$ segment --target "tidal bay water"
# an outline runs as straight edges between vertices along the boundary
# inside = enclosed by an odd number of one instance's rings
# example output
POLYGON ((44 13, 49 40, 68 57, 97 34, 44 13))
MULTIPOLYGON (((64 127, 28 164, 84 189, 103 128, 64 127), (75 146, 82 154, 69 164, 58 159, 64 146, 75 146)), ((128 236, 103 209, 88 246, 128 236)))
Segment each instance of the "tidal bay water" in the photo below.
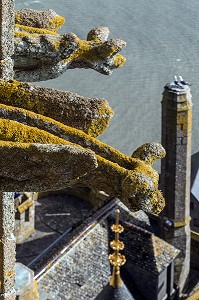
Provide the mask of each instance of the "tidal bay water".
POLYGON ((199 152, 199 20, 199 0, 183 0, 179 1, 173 0, 115 0, 59 0, 55 1, 49 0, 30 0, 24 1, 16 0, 15 9, 28 8, 43 10, 51 8, 66 18, 66 22, 60 30, 60 33, 72 32, 82 39, 86 39, 87 34, 90 29, 97 26, 108 26, 111 32, 110 37, 122 39, 128 43, 122 54, 128 59, 123 69, 115 70, 111 76, 102 75, 93 70, 69 70, 57 79, 36 83, 42 86, 75 92, 83 96, 107 98, 115 113, 107 130, 98 138, 129 155, 141 144, 152 141, 161 142, 161 102, 164 85, 173 80, 173 75, 181 75, 184 79, 192 84, 193 108, 192 153, 199 152))

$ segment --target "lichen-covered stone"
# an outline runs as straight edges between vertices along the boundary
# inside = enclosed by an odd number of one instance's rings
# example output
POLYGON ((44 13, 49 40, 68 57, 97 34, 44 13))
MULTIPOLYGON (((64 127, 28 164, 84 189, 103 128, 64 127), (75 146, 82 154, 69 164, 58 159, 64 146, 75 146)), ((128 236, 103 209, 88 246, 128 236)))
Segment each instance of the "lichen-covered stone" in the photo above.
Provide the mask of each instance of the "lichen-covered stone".
POLYGON ((64 18, 60 16, 55 12, 51 9, 45 10, 46 11, 41 11, 30 9, 22 9, 15 12, 15 23, 21 25, 38 28, 42 28, 44 29, 56 31, 64 24, 65 20, 64 18))
POLYGON ((148 212, 156 214, 160 213, 164 207, 165 204, 164 199, 161 193, 158 189, 158 179, 159 177, 157 172, 149 166, 148 166, 143 162, 137 159, 135 159, 133 168, 131 170, 127 170, 121 167, 117 164, 107 160, 97 155, 98 164, 98 168, 94 170, 81 179, 75 184, 78 186, 88 187, 97 190, 106 192, 110 196, 119 198, 130 210, 134 210, 141 209, 148 212))
POLYGON ((82 176, 93 169, 97 167, 97 162, 94 153, 88 150, 84 150, 79 147, 69 145, 53 144, 41 144, 21 143, 4 141, 0 141, 0 154, 4 159, 0 160, 0 191, 13 191, 17 190, 26 191, 31 191, 35 190, 39 191, 54 190, 60 189, 72 184, 81 176, 82 176))
POLYGON ((11 58, 14 52, 14 34, 13 36, 14 30, 14 2, 10 0, 4 1, 5 0, 0 0, 0 53, 0 78, 2 78, 6 80, 12 79, 13 75, 13 62, 11 58))
POLYGON ((5 81, 0 79, 0 96, 2 104, 19 107, 41 114, 56 120, 62 123, 78 129, 80 129, 92 136, 97 136, 103 132, 107 127, 113 114, 112 110, 108 104, 107 100, 100 98, 89 98, 83 97, 71 92, 64 92, 49 88, 44 88, 26 83, 19 82, 14 80, 12 81, 5 81))
POLYGON ((146 164, 153 165, 154 162, 158 159, 165 157, 166 153, 164 148, 159 143, 151 142, 152 143, 147 143, 141 146, 134 151, 132 155, 133 158, 137 158, 145 162, 146 164))
POLYGON ((81 68, 91 68, 103 74, 110 75, 113 69, 124 66, 125 58, 118 53, 127 45, 123 40, 115 39, 107 40, 109 33, 108 27, 98 27, 91 30, 88 34, 87 40, 81 40, 74 33, 62 34, 56 32, 63 22, 63 18, 59 16, 51 10, 45 11, 39 11, 24 9, 15 13, 15 40, 14 61, 15 79, 23 81, 35 81, 46 80, 57 77, 63 73, 66 69, 81 68))
MULTIPOLYGON (((132 161, 131 170, 128 170, 98 155, 96 155, 98 166, 95 170, 90 169, 90 172, 81 179, 75 182, 77 184, 106 192, 109 196, 119 197, 130 209, 139 208, 152 213, 158 213, 163 209, 164 201, 162 196, 158 189, 158 174, 150 165, 146 165, 142 160, 130 158, 132 161)), ((0 119, 0 140, 3 140, 18 143, 30 143, 57 144, 62 145, 64 144, 82 149, 84 151, 81 146, 71 143, 38 128, 25 125, 15 121, 6 119, 0 119)), ((40 169, 42 173, 46 167, 51 169, 50 162, 44 167, 40 169)), ((59 165, 59 161, 57 156, 57 163, 60 168, 64 168, 63 163, 59 165)), ((75 184, 74 182, 70 182, 64 186, 75 184)), ((33 151, 30 155, 34 158, 35 155, 33 151)), ((46 177, 45 171, 43 174, 44 178, 46 177)), ((29 168, 30 170, 35 167, 34 166, 29 168)), ((7 180, 5 184, 9 184, 7 180)), ((16 152, 13 148, 13 153, 16 152)), ((39 185, 39 190, 42 189, 39 185)), ((16 159, 22 160, 17 157, 16 159)), ((23 172, 20 176, 23 176, 23 172)), ((59 179, 59 185, 61 184, 59 179)), ((52 185, 56 183, 54 181, 52 185)), ((65 188, 63 186, 59 188, 65 188)), ((30 191, 27 188, 25 190, 30 191)), ((19 186, 17 189, 20 190, 19 186)), ((38 190, 38 189, 31 189, 34 190, 38 190)), ((34 177, 32 179, 34 182, 34 177)))
POLYGON ((146 163, 150 162, 150 166, 157 159, 163 158, 165 155, 165 150, 160 144, 156 143, 149 143, 145 144, 134 151, 132 158, 124 154, 110 146, 90 136, 82 131, 65 125, 52 119, 21 108, 8 106, 0 104, 0 118, 5 119, 13 120, 29 126, 37 128, 43 130, 59 137, 65 140, 82 146, 82 147, 90 149, 100 156, 108 160, 116 163, 122 167, 130 170, 134 168, 135 162, 135 158, 142 160, 146 163), (142 152, 141 149, 145 149, 142 152), (142 155, 138 154, 141 153, 142 155))
MULTIPOLYGON (((97 190, 101 190, 111 196, 116 196, 123 200, 130 209, 141 208, 146 211, 157 213, 161 211, 164 205, 163 197, 158 190, 158 176, 157 172, 153 170, 151 166, 155 159, 163 157, 165 152, 161 145, 153 143, 142 146, 139 151, 137 149, 134 154, 137 158, 129 157, 123 154, 107 145, 100 142, 81 131, 62 124, 54 120, 38 114, 19 108, 10 107, 2 104, 0 106, 0 114, 3 118, 0 119, 0 140, 21 143, 33 143, 69 145, 80 148, 84 147, 95 151, 98 165, 98 169, 94 170, 76 182, 76 184, 97 190)), ((4 87, 2 94, 8 95, 8 99, 12 99, 13 90, 15 90, 15 82, 5 83, 10 86, 10 89, 4 87)), ((23 100, 23 92, 18 100, 32 107, 31 101, 23 100)), ((27 86, 31 89, 29 85, 23 84, 26 87, 27 86)), ((75 184, 70 182, 68 185, 75 184)))
POLYGON ((89 32, 87 36, 87 40, 90 41, 103 42, 107 41, 108 37, 110 32, 108 28, 106 27, 99 26, 99 27, 94 28, 89 32))

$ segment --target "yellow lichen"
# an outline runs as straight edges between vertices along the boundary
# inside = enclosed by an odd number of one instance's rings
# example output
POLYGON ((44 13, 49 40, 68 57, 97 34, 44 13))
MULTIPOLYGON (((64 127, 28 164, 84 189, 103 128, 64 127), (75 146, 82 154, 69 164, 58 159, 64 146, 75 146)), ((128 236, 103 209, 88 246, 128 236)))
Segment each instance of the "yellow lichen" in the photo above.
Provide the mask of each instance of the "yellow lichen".
POLYGON ((106 103, 103 103, 99 108, 98 113, 98 117, 92 120, 91 124, 89 124, 85 130, 85 132, 89 135, 93 137, 96 137, 100 135, 100 133, 102 133, 104 128, 105 128, 109 125, 110 121, 110 116, 113 116, 114 113, 112 109, 110 109, 106 103), (107 113, 108 111, 108 115, 107 113))
POLYGON ((140 208, 146 211, 157 214, 161 212, 164 207, 164 199, 161 193, 157 190, 158 182, 158 175, 152 168, 148 167, 141 161, 134 159, 134 170, 127 170, 118 165, 103 158, 98 155, 96 155, 98 163, 98 168, 92 171, 92 174, 89 174, 85 180, 85 182, 83 177, 82 182, 83 186, 85 185, 91 186, 95 189, 99 190, 103 190, 111 196, 117 195, 129 209, 140 208))
POLYGON ((9 272, 5 274, 5 277, 9 277, 14 275, 14 271, 12 270, 9 271, 9 272))
POLYGON ((54 31, 48 30, 49 29, 44 29, 33 27, 17 24, 15 24, 15 34, 16 38, 18 36, 38 36, 44 34, 56 35, 58 34, 54 31))
MULTIPOLYGON (((53 135, 43 130, 41 130, 35 127, 28 126, 12 120, 4 119, 0 119, 0 140, 23 143, 36 143, 49 144, 47 143, 56 144, 64 144, 73 145, 73 144, 60 138, 53 135)), ((78 147, 82 148, 81 146, 77 145, 78 147)))
MULTIPOLYGON (((114 55, 117 50, 116 45, 108 46, 104 44, 97 43, 93 41, 89 41, 78 39, 77 38, 77 42, 79 46, 78 50, 77 50, 67 59, 63 60, 64 63, 78 59, 84 59, 90 61, 97 61, 105 59, 114 55)), ((115 66, 116 65, 121 63, 123 65, 125 61, 125 59, 122 55, 116 54, 115 66)))
MULTIPOLYGON (((78 59, 82 59, 90 61, 98 61, 114 56, 114 66, 117 68, 123 66, 126 60, 121 54, 115 54, 118 49, 113 43, 113 45, 101 44, 100 40, 95 40, 89 41, 78 39, 76 41, 79 47, 69 58, 63 60, 62 63, 65 64, 69 62, 74 61, 78 59)), ((15 24, 15 37, 20 37, 31 36, 36 37, 45 34, 57 35, 57 31, 64 22, 64 18, 60 16, 55 16, 46 26, 48 29, 32 27, 19 24, 15 24)), ((55 50, 58 50, 60 47, 60 40, 54 40, 53 43, 55 50)), ((18 20, 19 16, 15 18, 18 20)))
POLYGON ((19 12, 17 11, 15 11, 15 23, 20 24, 21 22, 21 17, 19 12))
POLYGON ((162 146, 158 144, 154 143, 146 143, 138 148, 133 152, 132 157, 135 158, 139 159, 145 162, 147 165, 151 165, 152 166, 154 162, 158 159, 165 157, 166 153, 166 152, 162 146))
MULTIPOLYGON (((65 140, 38 128, 26 125, 12 120, 4 119, 0 119, 0 141, 6 141, 22 143, 28 143, 57 144, 61 144, 74 145, 82 149, 83 147, 74 143, 69 142, 65 140)), ((156 174, 153 169, 148 167, 142 162, 133 158, 134 164, 134 169, 136 169, 136 172, 145 174, 148 176, 156 174)), ((110 161, 96 154, 97 160, 98 158, 99 163, 108 165, 111 169, 111 167, 116 170, 120 173, 125 173, 126 175, 127 170, 120 166, 116 163, 110 161)), ((158 179, 157 174, 154 179, 156 180, 158 179)))
POLYGON ((56 38, 53 42, 52 40, 52 43, 54 47, 54 49, 58 51, 60 48, 61 43, 60 40, 56 40, 56 38))
POLYGON ((61 16, 58 15, 54 17, 46 24, 48 25, 44 26, 50 30, 54 30, 53 31, 57 32, 60 27, 65 23, 65 18, 61 16))
POLYGON ((121 67, 125 64, 126 60, 126 58, 120 54, 116 54, 114 57, 114 65, 116 68, 121 67))
POLYGON ((8 105, 25 108, 25 109, 30 110, 34 109, 37 113, 42 114, 46 113, 45 112, 45 108, 41 101, 39 100, 37 96, 34 97, 20 85, 24 84, 15 80, 9 81, 5 81, 1 79, 0 80, 0 88, 1 102, 8 105))
POLYGON ((34 280, 33 296, 34 298, 32 299, 36 300, 39 300, 40 299, 39 296, 38 289, 38 285, 36 280, 34 280))
POLYGON ((0 147, 5 147, 13 149, 11 148, 16 147, 17 147, 25 149, 29 148, 30 144, 31 143, 23 143, 17 142, 13 142, 2 140, 0 140, 0 147))
POLYGON ((190 109, 187 110, 189 111, 181 111, 180 114, 179 112, 177 116, 177 120, 178 128, 183 132, 187 132, 187 130, 188 126, 190 131, 191 131, 192 119, 192 110, 190 109))

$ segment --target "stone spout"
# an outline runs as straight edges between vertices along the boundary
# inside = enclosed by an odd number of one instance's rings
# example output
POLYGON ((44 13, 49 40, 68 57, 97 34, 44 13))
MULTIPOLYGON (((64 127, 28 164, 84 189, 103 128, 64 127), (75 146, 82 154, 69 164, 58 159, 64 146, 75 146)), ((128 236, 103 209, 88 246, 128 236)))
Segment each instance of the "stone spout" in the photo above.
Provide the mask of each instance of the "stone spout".
POLYGON ((0 160, 0 191, 14 191, 18 190, 25 191, 31 191, 35 190, 40 191, 44 191, 61 189, 67 186, 69 186, 75 183, 77 179, 97 167, 97 160, 93 152, 81 148, 74 145, 49 144, 15 143, 7 141, 0 141, 0 155, 4 158, 0 160))
POLYGON ((48 133, 50 133, 69 142, 80 145, 84 148, 90 149, 102 157, 112 162, 116 163, 120 166, 130 170, 134 167, 135 163, 135 158, 142 160, 148 165, 152 166, 156 159, 162 159, 165 155, 165 151, 161 144, 155 143, 148 143, 143 145, 133 152, 132 157, 127 156, 116 149, 104 143, 80 130, 71 127, 63 124, 51 118, 17 107, 7 106, 3 104, 0 104, 0 118, 12 120, 33 127, 35 127, 48 133))
MULTIPOLYGON (((68 180, 71 176, 69 171, 76 163, 75 159, 69 160, 70 168, 66 167, 68 171, 68 178, 66 177, 64 182, 60 181, 57 182, 56 172, 62 172, 62 168, 65 169, 66 160, 60 164, 58 156, 54 161, 53 157, 50 159, 58 166, 53 173, 54 177, 51 174, 51 180, 52 182, 51 189, 60 189, 62 184, 67 186, 75 184, 82 186, 104 191, 111 196, 118 197, 131 209, 137 209, 139 208, 152 213, 158 213, 164 208, 164 200, 161 194, 158 190, 158 174, 152 167, 139 159, 129 157, 129 166, 129 170, 116 163, 104 158, 101 156, 96 154, 94 155, 97 161, 98 167, 95 169, 91 167, 88 171, 88 174, 85 170, 82 175, 86 175, 78 179, 78 181, 68 180)), ((10 147, 8 156, 4 164, 15 165, 19 173, 21 168, 21 163, 28 167, 27 160, 34 161, 36 155, 34 151, 30 151, 28 155, 23 154, 22 156, 16 155, 15 147, 25 143, 36 143, 51 144, 66 145, 79 148, 83 151, 89 151, 76 144, 74 144, 43 130, 33 127, 8 119, 0 119, 1 125, 0 139, 6 141, 13 142, 10 147), (13 156, 17 160, 12 162, 13 156)), ((16 181, 17 173, 13 174, 12 170, 6 174, 2 173, 2 177, 5 177, 2 183, 2 189, 5 190, 3 183, 8 184, 9 182, 9 176, 12 185, 17 187, 18 191, 23 186, 25 191, 34 190, 40 190, 41 186, 39 185, 40 181, 33 187, 31 182, 34 182, 34 176, 38 177, 34 173, 34 167, 30 167, 32 179, 27 183, 20 180, 20 188, 16 181), (30 184, 30 189, 28 188, 28 184, 30 184)), ((46 157, 47 162, 43 160, 40 167, 44 180, 48 178, 47 170, 51 167, 46 157), (43 174, 43 169, 46 170, 43 174)), ((1 168, 1 172, 6 172, 7 168, 1 168)), ((79 160, 83 163, 85 158, 82 155, 82 159, 79 160)), ((124 157, 124 161, 128 159, 128 157, 124 157)), ((47 158, 49 154, 49 151, 47 151, 47 158)), ((7 149, 2 150, 6 153, 7 149)))
MULTIPOLYGON (((6 105, 18 107, 49 117, 62 123, 63 124, 79 129, 90 135, 95 137, 101 134, 109 125, 110 119, 113 115, 113 112, 108 103, 107 100, 100 98, 89 98, 83 97, 71 92, 65 92, 49 88, 44 88, 26 83, 15 81, 8 81, 0 80, 0 91, 1 103, 6 105)), ((16 110, 16 114, 19 118, 20 113, 16 110)))
POLYGON ((82 40, 72 33, 62 34, 57 33, 58 28, 64 23, 64 18, 57 15, 53 10, 39 11, 28 9, 23 9, 15 12, 15 49, 13 58, 14 62, 15 79, 22 81, 38 81, 51 79, 59 76, 68 69, 81 68, 91 68, 103 74, 108 75, 112 74, 112 70, 123 66, 125 62, 125 58, 119 53, 126 45, 124 41, 117 39, 112 39, 108 40, 109 30, 105 27, 98 27, 91 30, 87 36, 87 40, 82 40))

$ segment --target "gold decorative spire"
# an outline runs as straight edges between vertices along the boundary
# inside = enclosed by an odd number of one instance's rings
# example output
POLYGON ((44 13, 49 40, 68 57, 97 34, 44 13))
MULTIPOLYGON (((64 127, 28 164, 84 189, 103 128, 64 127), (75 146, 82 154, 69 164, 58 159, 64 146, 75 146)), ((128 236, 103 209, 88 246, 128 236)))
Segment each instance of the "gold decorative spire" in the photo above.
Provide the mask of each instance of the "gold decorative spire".
POLYGON ((119 224, 119 216, 120 210, 118 209, 116 209, 116 223, 111 226, 111 229, 114 233, 115 231, 115 238, 114 240, 110 242, 110 246, 114 251, 115 252, 109 255, 109 260, 111 264, 113 267, 113 271, 112 276, 109 282, 110 285, 114 287, 117 287, 122 286, 123 283, 121 278, 120 275, 120 267, 125 264, 126 260, 125 256, 118 252, 121 250, 123 250, 124 246, 123 241, 122 243, 119 239, 119 233, 123 232, 124 229, 122 225, 119 224))

